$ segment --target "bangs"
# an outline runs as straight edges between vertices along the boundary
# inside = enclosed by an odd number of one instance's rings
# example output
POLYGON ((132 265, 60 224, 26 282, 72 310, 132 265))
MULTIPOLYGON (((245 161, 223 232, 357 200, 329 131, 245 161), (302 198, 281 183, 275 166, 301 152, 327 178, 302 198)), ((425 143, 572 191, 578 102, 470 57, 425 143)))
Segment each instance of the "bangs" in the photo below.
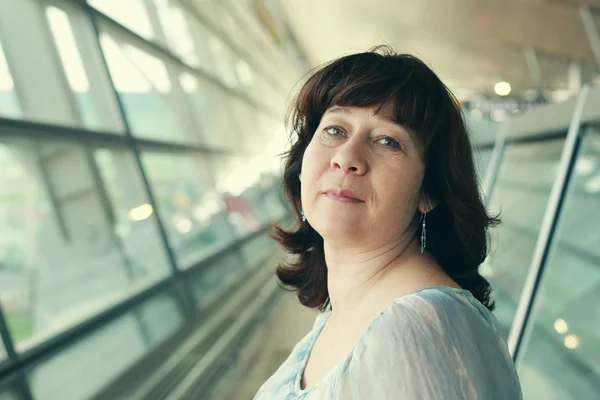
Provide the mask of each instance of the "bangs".
POLYGON ((299 94, 296 103, 295 116, 301 118, 296 120, 314 133, 325 110, 333 106, 378 107, 376 112, 389 105, 392 111, 395 122, 413 132, 427 148, 434 136, 440 129, 450 109, 457 107, 456 100, 431 69, 411 55, 390 55, 367 52, 341 58, 323 68, 308 80, 299 94))

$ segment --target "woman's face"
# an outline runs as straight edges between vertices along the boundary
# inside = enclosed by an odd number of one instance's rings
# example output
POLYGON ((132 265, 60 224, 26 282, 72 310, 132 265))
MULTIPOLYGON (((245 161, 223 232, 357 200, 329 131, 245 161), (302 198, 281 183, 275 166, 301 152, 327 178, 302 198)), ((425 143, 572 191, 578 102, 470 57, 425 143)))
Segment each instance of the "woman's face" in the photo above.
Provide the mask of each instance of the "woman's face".
POLYGON ((425 196, 421 196, 421 187, 424 175, 423 148, 415 136, 393 121, 390 107, 384 107, 375 115, 376 107, 347 107, 333 106, 326 111, 304 154, 301 175, 301 199, 305 214, 312 227, 326 240, 334 242, 339 245, 382 245, 399 239, 409 232, 410 225, 418 207, 425 211, 425 196))

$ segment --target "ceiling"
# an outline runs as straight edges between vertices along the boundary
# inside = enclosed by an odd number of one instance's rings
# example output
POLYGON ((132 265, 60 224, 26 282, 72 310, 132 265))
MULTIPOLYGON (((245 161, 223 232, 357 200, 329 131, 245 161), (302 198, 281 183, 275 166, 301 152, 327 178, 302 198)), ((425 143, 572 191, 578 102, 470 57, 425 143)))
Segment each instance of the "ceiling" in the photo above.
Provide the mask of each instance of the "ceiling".
POLYGON ((507 80, 513 87, 513 93, 521 93, 532 88, 569 89, 569 64, 582 65, 583 78, 588 79, 595 75, 596 63, 582 21, 578 5, 589 5, 594 11, 598 29, 600 25, 600 0, 271 0, 280 2, 291 30, 311 65, 315 66, 341 55, 365 50, 377 44, 389 44, 398 51, 413 53, 430 65, 460 98, 467 99, 479 94, 492 93, 494 84, 500 80, 507 80), (541 81, 534 78, 525 55, 525 49, 532 49, 539 63, 541 81))

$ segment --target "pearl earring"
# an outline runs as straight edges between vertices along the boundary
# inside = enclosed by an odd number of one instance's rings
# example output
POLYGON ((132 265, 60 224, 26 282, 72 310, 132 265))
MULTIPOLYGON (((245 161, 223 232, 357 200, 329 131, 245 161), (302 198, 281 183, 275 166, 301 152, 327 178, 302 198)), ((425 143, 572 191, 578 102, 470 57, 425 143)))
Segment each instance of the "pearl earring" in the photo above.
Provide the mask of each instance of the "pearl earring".
POLYGON ((306 217, 303 209, 301 209, 302 221, 306 221, 306 217))

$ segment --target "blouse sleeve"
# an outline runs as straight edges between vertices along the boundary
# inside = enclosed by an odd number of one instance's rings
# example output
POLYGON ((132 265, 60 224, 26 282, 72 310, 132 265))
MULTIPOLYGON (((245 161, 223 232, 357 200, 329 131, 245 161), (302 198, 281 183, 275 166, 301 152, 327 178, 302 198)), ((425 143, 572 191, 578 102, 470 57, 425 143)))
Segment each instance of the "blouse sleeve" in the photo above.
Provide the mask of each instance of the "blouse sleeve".
POLYGON ((357 344, 349 369, 346 385, 352 400, 432 399, 463 400, 479 399, 494 400, 517 400, 522 398, 518 377, 504 340, 495 327, 475 306, 459 293, 448 293, 437 290, 429 290, 406 296, 393 303, 371 326, 363 339, 357 344))

